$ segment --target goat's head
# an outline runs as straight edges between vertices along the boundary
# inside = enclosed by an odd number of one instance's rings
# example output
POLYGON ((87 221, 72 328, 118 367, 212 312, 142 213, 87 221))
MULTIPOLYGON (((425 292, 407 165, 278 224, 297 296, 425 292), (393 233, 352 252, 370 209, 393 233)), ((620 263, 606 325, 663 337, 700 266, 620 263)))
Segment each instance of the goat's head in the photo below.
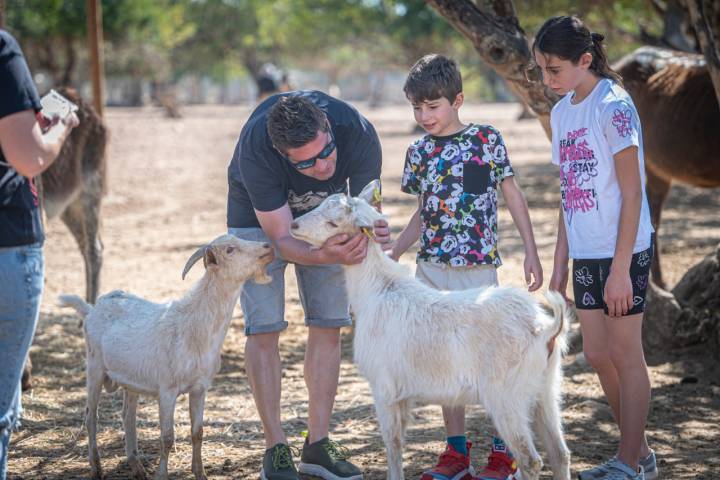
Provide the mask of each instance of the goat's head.
POLYGON ((252 278, 258 283, 265 284, 271 281, 266 271, 266 267, 274 258, 274 253, 270 243, 242 240, 232 235, 222 235, 206 245, 201 246, 188 260, 183 270, 182 276, 183 280, 187 273, 196 262, 201 258, 207 271, 219 274, 231 281, 242 282, 252 278))
POLYGON ((374 222, 385 217, 370 205, 379 199, 379 181, 375 180, 364 188, 358 197, 349 197, 344 194, 335 194, 328 197, 316 208, 312 211, 303 215, 292 222, 290 232, 293 237, 304 241, 316 247, 320 247, 327 239, 335 235, 344 233, 352 236, 366 229, 372 230, 374 222))

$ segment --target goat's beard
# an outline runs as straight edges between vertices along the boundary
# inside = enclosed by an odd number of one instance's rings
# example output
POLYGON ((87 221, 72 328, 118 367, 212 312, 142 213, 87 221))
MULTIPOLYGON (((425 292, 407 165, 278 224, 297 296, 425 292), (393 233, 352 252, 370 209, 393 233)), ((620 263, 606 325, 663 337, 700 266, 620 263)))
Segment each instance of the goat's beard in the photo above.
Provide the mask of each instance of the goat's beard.
POLYGON ((268 284, 272 281, 272 277, 271 277, 267 274, 266 267, 263 267, 263 268, 257 271, 254 277, 254 281, 259 284, 268 284))

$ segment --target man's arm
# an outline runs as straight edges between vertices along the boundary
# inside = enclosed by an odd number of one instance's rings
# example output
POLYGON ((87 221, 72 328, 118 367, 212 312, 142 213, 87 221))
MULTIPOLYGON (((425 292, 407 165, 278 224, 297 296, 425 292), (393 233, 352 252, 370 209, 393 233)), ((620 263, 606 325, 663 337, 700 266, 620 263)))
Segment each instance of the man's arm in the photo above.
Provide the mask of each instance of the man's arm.
POLYGON ((529 291, 534 291, 540 288, 543 282, 543 274, 542 267, 540 263, 526 201, 513 176, 509 176, 504 179, 501 184, 501 188, 507 207, 511 214, 513 221, 521 236, 524 244, 525 252, 525 259, 524 264, 525 278, 529 291), (531 276, 534 277, 531 282, 531 276))
POLYGON ((10 164, 20 175, 31 178, 41 173, 49 167, 59 154, 63 144, 72 129, 79 124, 77 117, 74 113, 50 128, 47 132, 43 133, 35 115, 32 110, 25 110, 0 118, 0 143, 5 157, 10 164))
POLYGON ((273 244, 279 251, 283 258, 291 262, 307 265, 328 264, 344 264, 348 265, 360 263, 365 257, 367 252, 367 236, 360 234, 350 237, 345 233, 329 238, 321 248, 314 248, 306 242, 293 238, 290 234, 290 226, 293 220, 291 211, 287 203, 275 210, 266 212, 255 210, 256 215, 263 230, 273 244))

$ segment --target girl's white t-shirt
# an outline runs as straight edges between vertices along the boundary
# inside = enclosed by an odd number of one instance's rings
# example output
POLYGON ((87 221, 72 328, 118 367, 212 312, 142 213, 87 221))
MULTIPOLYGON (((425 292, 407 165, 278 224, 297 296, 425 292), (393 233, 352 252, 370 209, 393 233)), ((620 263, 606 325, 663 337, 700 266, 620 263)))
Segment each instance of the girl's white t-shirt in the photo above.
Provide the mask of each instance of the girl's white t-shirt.
POLYGON ((637 253, 649 248, 653 231, 645 189, 645 169, 641 126, 638 114, 630 96, 624 89, 610 79, 601 79, 587 97, 577 104, 571 104, 572 93, 568 94, 555 105, 551 113, 552 143, 552 162, 560 167, 560 176, 563 216, 567 233, 570 257, 576 259, 593 259, 610 258, 614 256, 618 232, 622 195, 617 179, 613 155, 631 146, 637 146, 642 190, 642 202, 639 225, 633 253, 637 253))

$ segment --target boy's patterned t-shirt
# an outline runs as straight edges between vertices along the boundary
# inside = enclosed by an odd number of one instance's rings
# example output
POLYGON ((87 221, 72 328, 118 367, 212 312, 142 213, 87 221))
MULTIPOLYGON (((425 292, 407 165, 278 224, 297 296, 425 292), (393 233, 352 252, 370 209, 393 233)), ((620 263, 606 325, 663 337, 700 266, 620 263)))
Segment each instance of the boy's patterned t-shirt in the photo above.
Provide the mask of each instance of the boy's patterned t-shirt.
POLYGON ((427 135, 412 144, 408 149, 402 181, 401 191, 421 196, 422 203, 421 216, 422 222, 418 260, 461 266, 488 264, 499 266, 501 262, 497 249, 497 187, 504 178, 513 174, 501 135, 496 129, 490 126, 470 124, 467 128, 454 135, 443 137, 427 135))

